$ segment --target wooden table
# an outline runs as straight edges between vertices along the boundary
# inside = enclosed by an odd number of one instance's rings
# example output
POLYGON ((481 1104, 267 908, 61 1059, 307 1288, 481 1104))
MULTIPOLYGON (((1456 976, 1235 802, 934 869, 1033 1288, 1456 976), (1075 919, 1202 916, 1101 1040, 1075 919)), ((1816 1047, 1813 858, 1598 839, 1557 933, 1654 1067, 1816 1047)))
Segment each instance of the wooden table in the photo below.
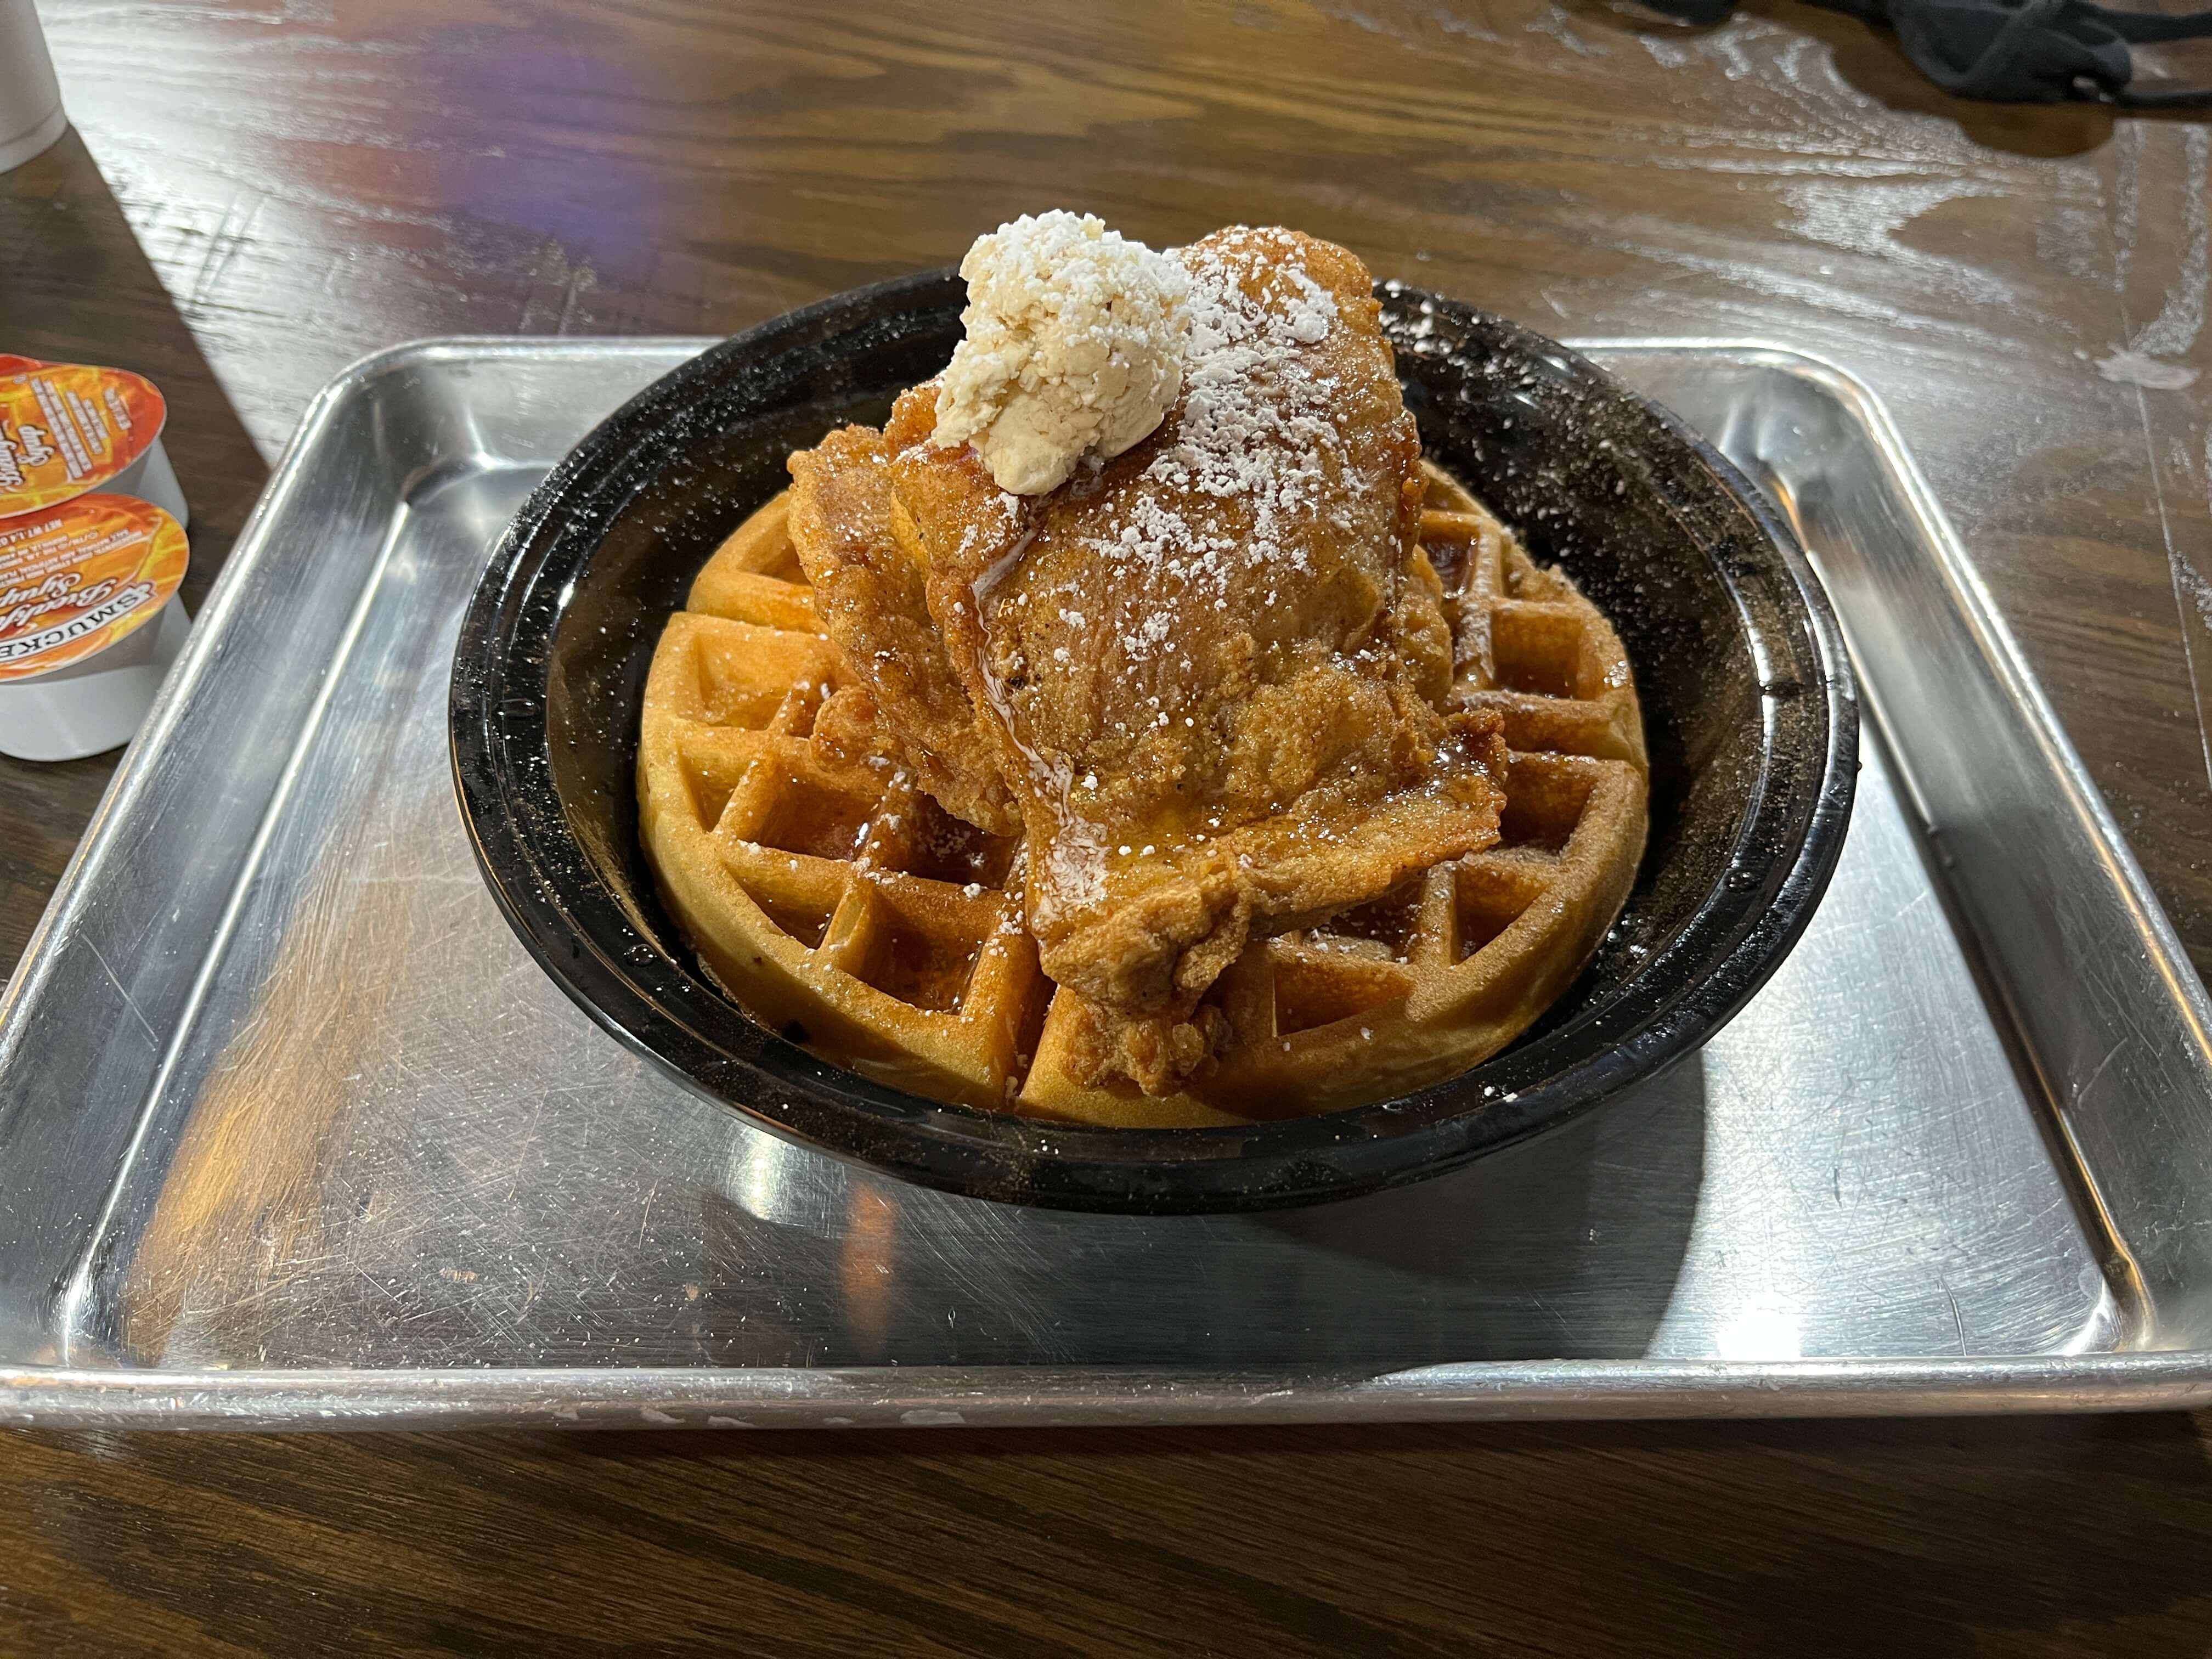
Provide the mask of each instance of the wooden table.
MULTIPOLYGON (((1830 355, 1885 393, 2201 967, 2212 960, 2212 583, 2204 126, 1947 101, 1856 21, 1779 1, 1711 33, 1642 21, 1588 0, 1162 0, 1139 4, 586 3, 586 0, 210 0, 190 5, 47 3, 48 30, 79 135, 0 183, 0 348, 143 370, 170 394, 169 447, 193 506, 196 605, 313 391, 355 355, 424 333, 726 332, 850 284, 957 258, 973 234, 1020 210, 1077 205, 1160 245, 1236 220, 1288 222, 1346 242, 1371 264, 1564 334, 1763 337, 1830 355)), ((198 1438, 15 1433, 0 1441, 0 1647, 10 1651, 623 1651, 1557 1652, 2182 1653, 2212 1643, 2212 1486, 2203 1425, 2169 1417, 1937 1423, 709 1437, 198 1438)), ((61 767, 0 766, 0 964, 16 957, 111 769, 110 757, 61 767)))

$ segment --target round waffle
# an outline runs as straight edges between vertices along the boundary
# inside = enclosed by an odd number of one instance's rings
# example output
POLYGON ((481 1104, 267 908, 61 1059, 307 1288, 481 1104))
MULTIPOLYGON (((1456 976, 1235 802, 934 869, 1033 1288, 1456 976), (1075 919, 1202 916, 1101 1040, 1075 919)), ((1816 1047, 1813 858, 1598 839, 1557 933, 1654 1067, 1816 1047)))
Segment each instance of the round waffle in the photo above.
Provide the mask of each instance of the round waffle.
POLYGON ((892 769, 811 739, 822 703, 852 678, 817 618, 780 495, 746 521, 711 557, 659 641, 645 690, 638 766, 641 832, 668 907, 714 978, 754 1016, 830 1062, 928 1097, 1038 1115, 1127 1126, 1210 1125, 1327 1112, 1406 1092, 1469 1067, 1520 1036, 1574 980, 1616 918, 1633 882, 1645 834, 1645 764, 1640 715, 1626 654, 1611 625, 1561 573, 1541 569, 1468 491, 1427 465, 1421 544, 1442 580, 1455 647, 1455 704, 1499 711, 1511 755, 1498 845, 1424 872, 1382 899, 1313 927, 1255 943, 1210 991, 1231 1031, 1218 1065, 1182 1093, 1160 1098, 1075 1081, 1084 1006, 1045 979, 1023 921, 1019 837, 990 836, 951 817, 892 769))

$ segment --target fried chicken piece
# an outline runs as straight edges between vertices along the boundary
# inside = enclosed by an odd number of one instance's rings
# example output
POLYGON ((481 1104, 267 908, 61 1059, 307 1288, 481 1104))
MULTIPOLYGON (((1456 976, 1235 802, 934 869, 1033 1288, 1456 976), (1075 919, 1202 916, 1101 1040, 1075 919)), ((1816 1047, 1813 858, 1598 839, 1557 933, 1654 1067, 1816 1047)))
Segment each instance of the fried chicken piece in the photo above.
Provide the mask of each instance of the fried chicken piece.
POLYGON ((1417 552, 1420 455, 1364 265, 1343 249, 1290 232, 1237 228, 1179 252, 1191 289, 1191 331, 1181 396, 1158 431, 1109 462, 1093 462, 1051 494, 1025 500, 999 489, 973 449, 934 447, 935 385, 906 393, 886 428, 894 535, 927 580, 928 607, 1020 811, 1028 841, 1028 919, 1047 974, 1092 1005, 1092 1079, 1123 1073, 1152 1093, 1169 1092, 1206 1064, 1219 1022, 1200 998, 1255 935, 1305 925, 1384 893, 1407 874, 1495 842, 1504 753, 1495 720, 1441 713, 1451 663, 1435 575, 1417 552))
POLYGON ((816 449, 794 452, 787 463, 793 479, 788 526, 802 566, 814 588, 817 613, 870 695, 862 699, 858 686, 839 694, 838 743, 852 748, 872 716, 875 729, 866 737, 910 771, 923 789, 956 816, 993 834, 1015 834, 1021 822, 1010 793, 978 733, 975 710, 926 608, 924 571, 901 550, 890 532, 891 498, 883 434, 867 427, 852 426, 830 433, 816 449))

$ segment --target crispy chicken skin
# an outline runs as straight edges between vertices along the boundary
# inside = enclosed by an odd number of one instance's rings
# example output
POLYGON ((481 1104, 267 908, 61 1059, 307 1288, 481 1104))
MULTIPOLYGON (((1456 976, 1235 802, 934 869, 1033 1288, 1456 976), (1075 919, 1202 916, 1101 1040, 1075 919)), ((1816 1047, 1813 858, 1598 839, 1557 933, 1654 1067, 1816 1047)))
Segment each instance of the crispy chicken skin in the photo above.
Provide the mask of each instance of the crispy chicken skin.
POLYGON ((891 497, 884 435, 872 428, 853 425, 830 434, 817 448, 793 454, 790 531, 825 629, 863 683, 837 694, 836 712, 822 724, 824 738, 843 749, 877 748, 910 770, 922 788, 954 815, 992 833, 1012 834, 1021 827, 1014 800, 977 731, 976 711, 926 607, 925 572, 902 551, 891 535, 891 497))
MULTIPOLYGON (((1422 493, 1418 434, 1404 406, 1365 267, 1342 248, 1286 231, 1235 228, 1180 251, 1194 296, 1192 334, 1181 396, 1158 432, 1130 450, 1033 499, 999 490, 972 449, 933 447, 934 384, 902 397, 883 436, 903 585, 922 572, 928 611, 975 719, 943 720, 934 742, 968 740, 1010 791, 1028 840, 1028 916, 1047 974, 1091 1005, 1093 1079, 1123 1074, 1152 1092, 1168 1092, 1206 1065, 1220 1021, 1200 1000, 1255 935, 1304 925, 1384 893, 1407 874, 1495 842, 1504 755, 1495 720, 1441 713, 1451 664, 1435 576, 1414 543, 1422 493)), ((897 698, 832 620, 831 630, 897 725, 897 698)), ((911 588, 849 608, 913 620, 911 588)), ((863 586, 891 574, 874 561, 863 586)))

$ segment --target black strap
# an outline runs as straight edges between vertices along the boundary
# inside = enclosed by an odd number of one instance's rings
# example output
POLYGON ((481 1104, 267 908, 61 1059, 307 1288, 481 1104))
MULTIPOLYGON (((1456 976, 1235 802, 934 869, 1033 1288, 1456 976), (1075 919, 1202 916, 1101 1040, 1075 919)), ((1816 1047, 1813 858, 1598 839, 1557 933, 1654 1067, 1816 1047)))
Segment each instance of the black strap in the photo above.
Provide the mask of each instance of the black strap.
MULTIPOLYGON (((1809 0, 1813 3, 1893 29, 1906 55, 1932 82, 1956 95, 1980 100, 2033 102, 2087 100, 2142 109, 2212 106, 2212 87, 2138 91, 2130 87, 2134 70, 2128 46, 2212 36, 2212 9, 2172 16, 2112 10, 2087 0, 1809 0)), ((1663 13, 1698 23, 1717 23, 1732 12, 1735 0, 1645 0, 1663 13)))
POLYGON ((2090 8, 2124 40, 2140 44, 2191 39, 2212 33, 2212 9, 2176 15, 2112 11, 2100 6, 2090 8))

